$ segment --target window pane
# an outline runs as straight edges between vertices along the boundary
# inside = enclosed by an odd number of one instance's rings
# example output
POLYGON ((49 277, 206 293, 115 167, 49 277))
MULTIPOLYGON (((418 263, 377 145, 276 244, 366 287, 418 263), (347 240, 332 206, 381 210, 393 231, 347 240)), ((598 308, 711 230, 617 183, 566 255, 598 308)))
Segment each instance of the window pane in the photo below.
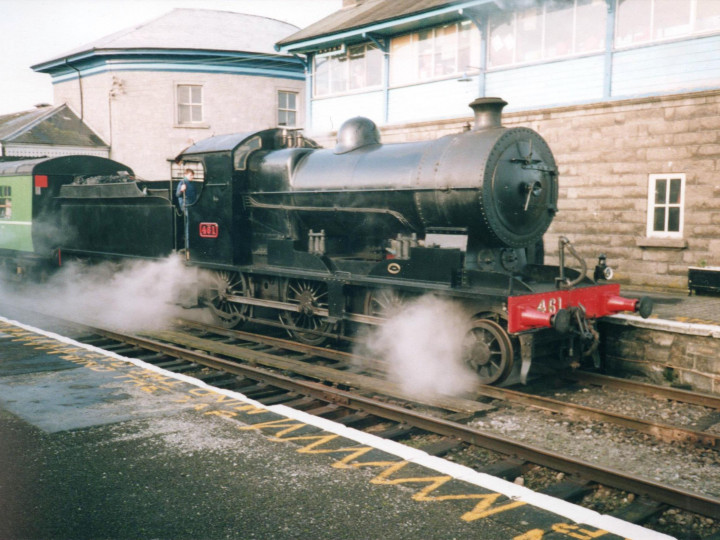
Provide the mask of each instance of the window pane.
POLYGON ((292 111, 288 111, 286 114, 287 124, 289 126, 295 126, 296 124, 296 112, 292 111))
POLYGON ((354 89, 365 87, 365 51, 364 44, 360 46, 350 47, 348 51, 349 61, 349 88, 354 89))
POLYGON ((282 110, 278 110, 278 124, 282 126, 284 126, 288 125, 287 118, 287 111, 282 110))
POLYGON ((191 105, 192 118, 192 122, 202 122, 203 118, 202 117, 202 107, 198 105, 193 105, 192 107, 191 105))
POLYGON ((348 76, 347 69, 347 56, 345 55, 332 57, 330 60, 330 88, 331 92, 343 92, 347 90, 347 80, 348 76))
POLYGON ((365 78, 365 82, 368 87, 382 85, 383 63, 383 52, 375 46, 368 45, 366 48, 365 57, 366 67, 365 78))
POLYGON ((691 33, 690 14, 690 2, 678 2, 678 0, 655 0, 654 5, 654 28, 653 37, 657 39, 670 38, 683 35, 688 35, 691 33))
POLYGON ((390 62, 390 85, 401 85, 415 80, 415 71, 414 67, 416 64, 413 58, 413 48, 412 35, 407 35, 392 39, 391 43, 390 62))
POLYGON ((650 39, 651 11, 651 0, 620 0, 617 20, 616 41, 619 46, 626 46, 635 43, 646 41, 650 39))
POLYGON ((426 30, 418 33, 417 36, 418 66, 418 75, 420 80, 431 78, 433 74, 433 34, 432 30, 426 30))
POLYGON ((186 105, 178 105, 178 121, 180 124, 189 123, 191 122, 191 117, 190 106, 186 105))
POLYGON ((679 232, 680 228, 680 208, 676 207, 668 208, 669 215, 668 213, 668 225, 667 232, 679 232))
POLYGON ((608 12, 605 0, 578 0, 576 14, 575 53, 582 53, 603 50, 605 47, 605 28, 608 12))
POLYGON ((670 180, 670 190, 668 203, 672 204, 680 204, 681 180, 677 178, 670 180))
POLYGON ((543 30, 542 8, 540 7, 525 11, 518 16, 517 30, 517 53, 516 60, 519 62, 525 62, 537 60, 541 59, 541 53, 543 30))
POLYGON ((720 28, 720 2, 717 0, 697 0, 696 13, 696 31, 716 30, 720 28))
POLYGON ((179 85, 177 88, 177 99, 178 103, 188 103, 190 98, 190 87, 183 85, 179 85))
POLYGON ((655 204, 666 204, 666 196, 667 186, 666 188, 667 181, 663 179, 657 179, 655 187, 655 204))
POLYGON ((653 230, 661 232, 665 231, 665 207, 659 207, 655 208, 654 215, 654 221, 653 230))
MULTIPOLYGON (((573 27, 574 5, 572 0, 554 0, 546 6, 545 33, 545 47, 544 54, 545 58, 551 58, 569 55, 573 53, 573 27)), ((597 20, 593 22, 597 25, 597 20)))
POLYGON ((314 79, 315 87, 315 95, 323 95, 329 93, 329 63, 327 58, 315 59, 315 75, 314 79))
POLYGON ((289 92, 287 93, 283 92, 283 94, 285 94, 287 102, 287 108, 289 109, 296 110, 297 106, 296 102, 297 94, 295 93, 289 92))
POLYGON ((457 73, 464 73, 478 67, 479 63, 475 63, 471 60, 472 50, 472 40, 475 36, 472 32, 473 23, 466 21, 459 24, 457 39, 458 40, 457 63, 457 73))
POLYGON ((283 109, 287 108, 287 93, 283 92, 278 92, 278 107, 279 109, 283 109))
POLYGON ((192 86, 190 87, 191 91, 191 102, 195 104, 200 104, 202 101, 202 92, 201 94, 202 88, 199 86, 192 86))
POLYGON ((435 76, 441 76, 456 73, 457 29, 455 24, 436 29, 435 46, 435 53, 434 72, 435 76))
POLYGON ((498 66, 510 64, 514 61, 515 39, 515 33, 514 18, 512 13, 504 13, 498 16, 492 16, 490 20, 489 61, 489 66, 498 66))

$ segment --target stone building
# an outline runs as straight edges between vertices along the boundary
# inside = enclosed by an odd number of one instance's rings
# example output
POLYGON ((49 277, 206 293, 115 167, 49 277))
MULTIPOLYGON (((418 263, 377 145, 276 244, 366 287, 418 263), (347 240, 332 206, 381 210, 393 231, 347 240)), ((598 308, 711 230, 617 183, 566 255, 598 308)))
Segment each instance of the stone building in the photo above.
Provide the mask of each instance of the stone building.
POLYGON ((436 137, 461 129, 472 118, 467 104, 477 96, 500 96, 509 102, 503 118, 506 126, 528 126, 540 132, 549 141, 560 167, 561 195, 558 214, 544 242, 548 263, 557 262, 557 237, 567 235, 591 265, 598 253, 605 253, 619 280, 633 285, 672 288, 686 288, 688 266, 720 264, 720 86, 720 3, 712 0, 678 0, 671 2, 639 0, 494 1, 488 0, 345 0, 343 9, 277 43, 279 52, 304 55, 309 66, 306 93, 308 129, 319 141, 329 144, 337 127, 349 116, 364 115, 378 123, 385 143, 436 137))
POLYGON ((299 59, 274 51, 274 42, 298 30, 295 26, 269 18, 236 13, 193 9, 177 9, 165 15, 138 26, 124 30, 32 67, 36 71, 52 75, 55 104, 68 103, 110 146, 111 158, 129 165, 139 176, 150 180, 169 178, 173 158, 194 142, 215 135, 261 129, 283 125, 290 127, 302 126, 304 121, 304 67, 299 59))

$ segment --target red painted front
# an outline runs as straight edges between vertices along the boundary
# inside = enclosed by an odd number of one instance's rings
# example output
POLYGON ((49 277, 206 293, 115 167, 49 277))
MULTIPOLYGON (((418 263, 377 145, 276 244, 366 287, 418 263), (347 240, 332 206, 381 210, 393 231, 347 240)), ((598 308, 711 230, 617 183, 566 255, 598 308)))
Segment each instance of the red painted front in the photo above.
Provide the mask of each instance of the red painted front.
POLYGON ((605 284, 566 290, 556 290, 545 293, 508 297, 508 331, 512 333, 521 332, 537 328, 550 326, 548 317, 548 324, 539 323, 543 318, 540 314, 556 314, 559 310, 582 305, 587 318, 596 318, 610 315, 622 310, 617 308, 617 302, 613 300, 620 295, 620 284, 605 284))

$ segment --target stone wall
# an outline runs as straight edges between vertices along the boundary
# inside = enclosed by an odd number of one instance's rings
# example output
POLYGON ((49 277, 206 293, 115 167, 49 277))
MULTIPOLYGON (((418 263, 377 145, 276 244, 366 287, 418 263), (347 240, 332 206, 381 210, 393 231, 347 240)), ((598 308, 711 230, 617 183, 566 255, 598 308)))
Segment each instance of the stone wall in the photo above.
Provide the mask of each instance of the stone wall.
MULTIPOLYGON (((683 94, 504 114, 504 126, 525 126, 535 129, 547 140, 555 155, 560 174, 559 212, 545 238, 545 245, 548 263, 557 264, 557 240, 560 235, 567 236, 592 267, 599 253, 605 253, 618 281, 631 285, 671 289, 686 289, 688 266, 720 265, 720 91, 683 94), (682 173, 686 174, 684 238, 675 240, 646 239, 647 207, 649 174, 682 173)), ((433 139, 449 133, 456 133, 472 120, 469 108, 468 117, 455 120, 381 127, 383 142, 388 143, 433 139)), ((325 146, 334 146, 333 135, 315 138, 325 146)))
POLYGON ((609 368, 642 374, 657 382, 670 382, 688 385, 694 390, 715 393, 720 393, 720 332, 717 326, 689 325, 672 321, 639 321, 621 318, 612 318, 601 321, 600 328, 603 336, 604 358, 609 368))

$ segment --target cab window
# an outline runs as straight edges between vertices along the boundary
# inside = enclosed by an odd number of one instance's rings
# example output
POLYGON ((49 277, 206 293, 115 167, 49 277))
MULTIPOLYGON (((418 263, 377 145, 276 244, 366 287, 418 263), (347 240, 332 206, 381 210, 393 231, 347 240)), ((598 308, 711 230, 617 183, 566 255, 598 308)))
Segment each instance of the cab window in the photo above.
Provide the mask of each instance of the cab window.
POLYGON ((247 170, 247 162, 248 158, 252 152, 261 148, 262 146, 262 140, 260 136, 255 136, 247 141, 235 150, 234 159, 234 170, 247 170))

